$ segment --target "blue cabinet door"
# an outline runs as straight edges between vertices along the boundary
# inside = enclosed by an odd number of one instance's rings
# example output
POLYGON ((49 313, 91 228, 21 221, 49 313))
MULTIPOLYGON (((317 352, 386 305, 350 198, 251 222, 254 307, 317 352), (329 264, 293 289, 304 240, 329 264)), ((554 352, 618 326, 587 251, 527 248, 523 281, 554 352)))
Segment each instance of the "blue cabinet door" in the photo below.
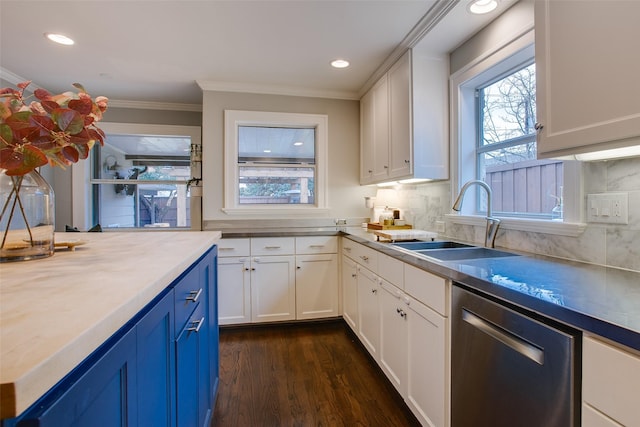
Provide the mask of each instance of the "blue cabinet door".
POLYGON ((168 427, 174 427, 176 422, 175 411, 175 355, 173 345, 175 332, 173 315, 174 311, 174 298, 172 289, 140 321, 137 325, 137 361, 138 389, 137 398, 139 426, 168 427))
POLYGON ((218 312, 218 303, 217 299, 218 295, 217 284, 218 273, 217 272, 218 265, 217 261, 217 245, 209 254, 209 260, 202 264, 203 276, 207 278, 208 284, 208 307, 209 313, 208 318, 209 356, 209 380, 210 385, 209 390, 210 394, 209 399, 209 403, 212 414, 215 407, 215 403, 216 399, 219 381, 219 335, 218 312))
POLYGON ((48 427, 72 426, 77 427, 103 427, 132 426, 137 424, 136 401, 136 340, 135 331, 131 330, 125 335, 98 360, 94 365, 59 398, 40 415, 30 419, 24 420, 26 425, 48 427))
POLYGON ((198 393, 201 386, 201 381, 206 381, 206 378, 201 378, 199 374, 201 363, 202 346, 205 345, 205 322, 204 309, 206 304, 198 304, 191 316, 175 341, 176 355, 177 411, 177 427, 191 427, 200 426, 201 417, 199 410, 200 402, 198 393))

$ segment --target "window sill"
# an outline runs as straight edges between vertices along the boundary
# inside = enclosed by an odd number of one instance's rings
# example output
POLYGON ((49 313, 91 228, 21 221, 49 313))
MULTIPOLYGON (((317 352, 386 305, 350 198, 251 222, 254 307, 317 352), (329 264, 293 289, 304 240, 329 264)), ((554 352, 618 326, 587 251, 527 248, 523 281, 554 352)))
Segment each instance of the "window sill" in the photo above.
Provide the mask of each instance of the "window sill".
MULTIPOLYGON (((571 223, 559 221, 549 221, 519 218, 508 218, 502 217, 500 225, 502 229, 522 231, 566 236, 571 237, 577 237, 583 233, 586 227, 586 223, 571 223)), ((448 222, 465 225, 482 226, 486 225, 486 217, 473 215, 446 214, 445 218, 448 222)))
POLYGON ((253 206, 255 207, 241 208, 222 208, 221 211, 230 216, 249 216, 272 217, 294 216, 296 217, 308 215, 309 216, 327 215, 331 212, 329 208, 323 208, 300 206, 293 206, 285 208, 281 207, 276 207, 270 208, 253 206))

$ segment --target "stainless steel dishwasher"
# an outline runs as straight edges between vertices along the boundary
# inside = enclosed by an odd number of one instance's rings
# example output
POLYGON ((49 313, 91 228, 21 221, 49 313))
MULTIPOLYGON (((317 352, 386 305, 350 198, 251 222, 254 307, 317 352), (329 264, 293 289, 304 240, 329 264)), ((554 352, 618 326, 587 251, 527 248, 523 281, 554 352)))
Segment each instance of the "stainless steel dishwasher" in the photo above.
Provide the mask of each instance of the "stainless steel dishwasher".
POLYGON ((452 427, 570 427, 580 426, 580 354, 580 337, 578 332, 537 320, 512 309, 454 285, 453 290, 452 332, 451 350, 452 354, 451 417, 452 427))

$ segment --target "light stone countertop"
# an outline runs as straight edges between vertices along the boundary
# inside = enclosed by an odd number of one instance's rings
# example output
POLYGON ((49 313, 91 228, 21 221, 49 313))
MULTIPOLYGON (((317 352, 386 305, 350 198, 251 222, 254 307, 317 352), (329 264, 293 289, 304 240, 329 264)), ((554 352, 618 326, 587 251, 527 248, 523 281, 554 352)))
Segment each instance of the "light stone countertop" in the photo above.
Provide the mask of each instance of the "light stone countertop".
POLYGON ((53 256, 45 259, 0 264, 0 419, 16 416, 26 409, 134 316, 220 239, 221 233, 217 231, 194 232, 182 231, 155 231, 151 232, 56 233, 56 242, 80 240, 86 242, 72 251, 68 249, 57 250, 53 256))

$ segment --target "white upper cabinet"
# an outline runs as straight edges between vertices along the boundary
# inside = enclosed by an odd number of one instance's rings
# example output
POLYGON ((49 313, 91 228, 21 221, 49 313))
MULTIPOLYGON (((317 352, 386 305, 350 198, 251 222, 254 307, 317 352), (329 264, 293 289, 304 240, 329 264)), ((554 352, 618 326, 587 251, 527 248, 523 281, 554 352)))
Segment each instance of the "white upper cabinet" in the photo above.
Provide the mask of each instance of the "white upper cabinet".
POLYGON ((361 99, 361 184, 368 184, 407 179, 448 179, 449 152, 448 147, 448 102, 447 98, 448 78, 448 63, 445 57, 435 57, 420 53, 416 50, 408 50, 380 79, 361 99))
POLYGON ((565 1, 543 0, 535 2, 535 48, 537 76, 537 113, 539 125, 538 144, 539 158, 563 156, 640 144, 640 56, 637 52, 640 38, 640 1, 565 1))

